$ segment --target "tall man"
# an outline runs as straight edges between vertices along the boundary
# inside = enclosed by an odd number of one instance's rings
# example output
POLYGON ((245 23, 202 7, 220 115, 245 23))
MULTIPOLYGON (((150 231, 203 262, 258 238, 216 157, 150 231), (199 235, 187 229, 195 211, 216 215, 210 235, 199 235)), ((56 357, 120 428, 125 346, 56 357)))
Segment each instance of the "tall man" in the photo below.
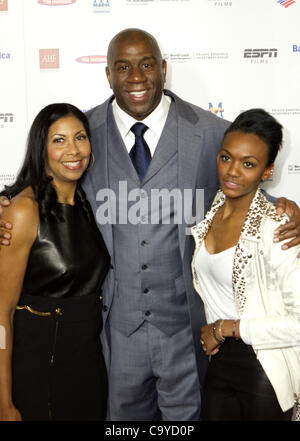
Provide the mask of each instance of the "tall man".
MULTIPOLYGON (((204 189, 205 209, 209 205, 217 189, 216 158, 227 122, 195 106, 183 101, 174 94, 163 89, 166 76, 166 63, 162 58, 157 42, 150 34, 137 29, 128 29, 117 34, 109 44, 106 73, 114 96, 88 113, 96 164, 86 177, 84 186, 98 221, 103 224, 99 207, 100 189, 109 188, 120 200, 110 199, 111 223, 100 227, 112 258, 113 265, 104 290, 104 312, 105 320, 103 340, 109 375, 109 404, 110 418, 114 420, 152 420, 160 413, 163 419, 176 421, 199 419, 200 396, 207 360, 200 347, 199 331, 204 322, 203 307, 193 288, 190 268, 193 246, 192 238, 185 234, 189 221, 185 207, 185 216, 177 222, 179 207, 172 203, 167 207, 170 222, 157 224, 151 218, 155 209, 150 195, 157 190, 172 191, 178 188, 178 195, 184 195, 184 190, 190 190, 194 198, 196 189, 204 189), (141 139, 130 130, 136 123, 142 121, 146 127, 139 126, 150 149, 141 157, 137 149, 146 147, 141 139), (133 219, 127 216, 134 208, 135 199, 130 202, 124 200, 129 193, 149 202, 140 204, 140 213, 133 219), (125 197, 121 195, 120 181, 127 191, 125 197), (193 324, 194 344, 191 327, 191 320, 193 324), (149 150, 152 159, 149 164, 149 150)), ((187 210, 190 218, 193 210, 191 205, 187 210)))
MULTIPOLYGON (((159 411, 163 419, 176 421, 199 419, 200 389, 186 293, 190 291, 190 306, 192 311, 197 309, 199 326, 204 324, 202 308, 195 305, 199 300, 192 290, 192 282, 190 274, 191 238, 186 236, 186 225, 183 218, 181 223, 176 223, 175 203, 162 207, 169 210, 170 222, 163 224, 151 223, 154 208, 150 197, 153 190, 179 190, 183 194, 184 189, 204 189, 214 195, 217 186, 216 156, 227 122, 181 100, 171 93, 163 90, 166 74, 166 63, 162 58, 158 45, 153 37, 141 30, 125 30, 114 37, 109 46, 106 71, 108 80, 115 96, 103 104, 88 112, 92 133, 92 142, 96 165, 85 179, 84 188, 90 199, 98 221, 100 216, 99 203, 95 197, 99 189, 110 188, 119 199, 112 217, 117 219, 115 224, 102 225, 101 230, 111 255, 113 266, 103 291, 105 323, 103 340, 109 375, 109 406, 110 418, 114 420, 150 420, 156 418, 159 411), (144 136, 152 158, 144 177, 140 178, 129 154, 135 143, 135 136, 130 127, 141 121, 148 127, 144 136), (141 201, 147 200, 148 204, 141 203, 140 220, 128 217, 128 221, 123 223, 117 221, 125 215, 121 212, 126 203, 120 194, 120 181, 126 182, 128 194, 136 190, 141 201)), ((199 365, 202 378, 206 367, 205 355, 199 365)), ((128 213, 134 209, 135 200, 128 203, 128 213)))
MULTIPOLYGON (((166 76, 166 63, 162 58, 157 42, 150 34, 137 29, 127 29, 116 35, 109 45, 108 54, 107 78, 114 95, 104 103, 88 112, 91 127, 95 165, 86 175, 84 186, 112 259, 112 266, 103 289, 103 312, 104 316, 103 345, 109 376, 109 417, 113 420, 152 420, 156 418, 175 421, 199 419, 200 410, 200 395, 208 359, 200 348, 200 330, 204 323, 203 305, 193 289, 190 265, 193 249, 192 237, 186 234, 195 206, 196 189, 203 189, 204 210, 208 207, 217 189, 216 157, 227 122, 179 98, 163 88, 166 76), (164 203, 154 204, 152 196, 157 193, 176 195, 164 203), (180 201, 184 203, 184 211, 180 205, 180 201)), ((290 210, 299 225, 299 211, 290 203, 290 210)), ((290 231, 285 237, 295 236, 294 224, 290 223, 290 231)))

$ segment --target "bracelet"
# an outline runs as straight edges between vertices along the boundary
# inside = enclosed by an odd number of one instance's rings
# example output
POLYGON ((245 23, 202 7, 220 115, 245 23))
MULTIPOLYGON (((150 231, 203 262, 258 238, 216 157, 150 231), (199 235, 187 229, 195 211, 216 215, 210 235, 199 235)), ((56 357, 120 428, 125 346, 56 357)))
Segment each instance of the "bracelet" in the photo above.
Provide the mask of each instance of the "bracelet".
POLYGON ((237 339, 236 336, 235 332, 236 326, 237 321, 235 320, 233 321, 232 332, 232 337, 237 339))
POLYGON ((218 343, 223 343, 225 339, 224 338, 223 336, 222 339, 222 340, 217 337, 216 332, 216 324, 218 322, 216 322, 214 323, 213 324, 213 335, 215 339, 218 343))
POLYGON ((223 343, 225 340, 225 338, 222 334, 222 328, 224 321, 225 320, 221 320, 219 326, 219 334, 220 338, 222 341, 223 343))

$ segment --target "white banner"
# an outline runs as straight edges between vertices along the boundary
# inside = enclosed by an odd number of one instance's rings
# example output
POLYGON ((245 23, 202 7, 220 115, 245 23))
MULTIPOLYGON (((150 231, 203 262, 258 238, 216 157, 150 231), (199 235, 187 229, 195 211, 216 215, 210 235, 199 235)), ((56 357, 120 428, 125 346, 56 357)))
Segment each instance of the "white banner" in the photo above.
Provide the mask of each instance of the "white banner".
POLYGON ((0 187, 13 181, 23 158, 28 131, 34 117, 42 107, 53 102, 70 102, 85 110, 101 103, 111 94, 105 73, 107 47, 110 40, 117 32, 128 27, 137 27, 152 33, 157 39, 168 64, 167 87, 185 99, 215 113, 221 118, 232 120, 243 110, 253 107, 262 107, 274 115, 284 126, 285 143, 278 159, 273 180, 267 184, 270 193, 276 196, 284 195, 300 204, 300 194, 297 187, 300 182, 300 27, 300 0, 234 0, 228 1, 206 0, 0 0, 0 145, 1 151, 0 174, 0 187))

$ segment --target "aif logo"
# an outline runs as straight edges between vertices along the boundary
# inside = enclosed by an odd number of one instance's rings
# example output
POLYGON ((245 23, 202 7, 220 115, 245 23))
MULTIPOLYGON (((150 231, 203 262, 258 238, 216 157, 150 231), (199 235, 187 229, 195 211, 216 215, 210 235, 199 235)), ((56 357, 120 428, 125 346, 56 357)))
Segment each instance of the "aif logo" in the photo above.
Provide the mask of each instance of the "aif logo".
POLYGON ((224 109, 222 105, 222 102, 219 102, 218 106, 213 106, 213 105, 210 101, 209 103, 209 109, 208 109, 210 112, 215 114, 221 118, 223 118, 223 115, 224 109))
POLYGON ((278 3, 284 7, 285 8, 289 7, 290 6, 295 3, 297 2, 294 0, 277 0, 277 4, 278 3))
POLYGON ((8 10, 8 0, 0 0, 0 11, 7 12, 8 10))
POLYGON ((59 67, 59 49, 40 49, 39 51, 40 69, 58 69, 59 67))

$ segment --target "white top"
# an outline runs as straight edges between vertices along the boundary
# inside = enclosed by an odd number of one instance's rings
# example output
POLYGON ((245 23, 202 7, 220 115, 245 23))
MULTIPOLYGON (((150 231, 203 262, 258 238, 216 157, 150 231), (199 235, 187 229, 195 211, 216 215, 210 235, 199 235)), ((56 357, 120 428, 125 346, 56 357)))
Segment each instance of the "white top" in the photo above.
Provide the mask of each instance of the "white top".
MULTIPOLYGON (((206 250, 205 241, 203 241, 195 258, 195 269, 203 294, 203 300, 205 307, 207 322, 212 323, 220 319, 238 320, 239 318, 232 287, 232 272, 234 255, 236 246, 215 254, 211 254, 206 250)), ((241 339, 247 344, 251 344, 247 327, 247 320, 243 317, 240 322, 240 331, 241 339)))
MULTIPOLYGON (((162 94, 162 98, 159 104, 150 115, 148 115, 142 122, 149 127, 148 128, 144 135, 144 138, 149 147, 152 158, 164 127, 168 114, 171 102, 172 101, 170 97, 162 94)), ((113 114, 118 128, 127 150, 129 153, 135 142, 135 134, 129 129, 137 122, 141 122, 135 119, 120 108, 115 99, 114 99, 112 103, 113 114)))

